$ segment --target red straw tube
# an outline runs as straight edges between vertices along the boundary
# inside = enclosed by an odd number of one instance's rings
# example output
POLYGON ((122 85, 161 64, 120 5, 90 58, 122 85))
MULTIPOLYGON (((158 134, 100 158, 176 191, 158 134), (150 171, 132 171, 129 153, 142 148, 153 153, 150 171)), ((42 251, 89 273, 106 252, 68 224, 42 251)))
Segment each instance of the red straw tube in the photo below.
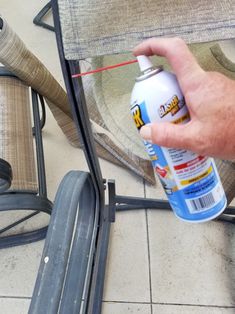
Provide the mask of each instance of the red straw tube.
POLYGON ((112 69, 123 66, 134 63, 138 62, 137 61, 137 59, 133 60, 132 60, 124 62, 117 64, 104 67, 95 69, 95 70, 90 71, 77 74, 72 75, 72 78, 76 78, 90 74, 91 74, 107 70, 112 69))

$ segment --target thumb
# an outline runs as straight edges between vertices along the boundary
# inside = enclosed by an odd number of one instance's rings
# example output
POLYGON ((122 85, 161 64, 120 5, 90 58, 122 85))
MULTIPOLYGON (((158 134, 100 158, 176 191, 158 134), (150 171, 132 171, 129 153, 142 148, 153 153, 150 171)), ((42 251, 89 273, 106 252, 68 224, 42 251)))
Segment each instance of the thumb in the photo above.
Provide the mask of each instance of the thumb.
POLYGON ((188 126, 187 124, 179 125, 172 124, 172 123, 165 122, 163 123, 151 123, 144 126, 140 129, 140 134, 143 139, 147 141, 151 141, 154 144, 165 147, 177 148, 190 149, 192 140, 190 136, 189 137, 188 126))

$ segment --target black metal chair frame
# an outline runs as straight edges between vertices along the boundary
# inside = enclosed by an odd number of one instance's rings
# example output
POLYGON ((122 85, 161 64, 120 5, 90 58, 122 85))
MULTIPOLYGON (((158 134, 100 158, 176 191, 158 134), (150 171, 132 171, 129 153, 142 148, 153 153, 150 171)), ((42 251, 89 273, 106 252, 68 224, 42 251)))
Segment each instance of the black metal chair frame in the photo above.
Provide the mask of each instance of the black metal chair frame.
MULTIPOLYGON (((34 126, 32 129, 32 133, 35 137, 37 163, 38 183, 38 191, 14 190, 9 190, 12 178, 12 172, 10 164, 1 158, 0 167, 0 176, 5 183, 2 187, 0 194, 0 212, 12 210, 29 210, 34 212, 14 222, 0 230, 0 235, 19 224, 31 218, 41 212, 51 215, 52 203, 48 200, 47 195, 46 180, 44 158, 42 138, 42 135, 41 131, 45 123, 46 116, 45 115, 45 105, 42 96, 38 95, 37 92, 31 89, 32 105, 33 112, 34 126), (39 97, 41 106, 42 117, 40 119, 40 116, 38 97, 39 97)), ((47 226, 32 231, 0 237, 0 248, 5 248, 30 243, 45 238, 47 230, 47 226)), ((13 74, 4 67, 0 67, 0 76, 17 78, 13 74)))
POLYGON ((44 22, 43 19, 48 13, 51 9, 51 4, 49 1, 40 11, 35 17, 34 16, 33 22, 35 25, 40 26, 44 28, 49 30, 54 31, 54 27, 44 22))
MULTIPOLYGON (((79 60, 65 60, 57 0, 53 0, 47 4, 47 10, 52 5, 54 20, 54 26, 62 70, 73 117, 83 148, 89 168, 90 173, 71 172, 64 178, 58 190, 51 220, 42 258, 29 312, 36 314, 45 313, 46 309, 50 313, 84 313, 95 314, 101 313, 102 298, 111 222, 115 222, 115 212, 133 209, 152 209, 171 210, 169 203, 163 200, 117 195, 115 189, 115 181, 103 179, 96 151, 93 137, 81 79, 72 80, 72 75, 80 72, 79 60), (62 261, 56 271, 61 275, 59 279, 51 274, 51 266, 45 263, 48 252, 53 251, 52 256, 56 254, 55 249, 61 242, 62 250, 65 245, 64 238, 71 234, 71 230, 75 230, 76 234, 80 233, 80 239, 85 237, 85 231, 78 229, 82 226, 72 224, 60 239, 53 234, 52 225, 58 225, 64 210, 70 204, 62 199, 60 195, 73 191, 76 195, 76 183, 78 196, 75 203, 73 201, 74 213, 77 209, 78 214, 83 215, 82 221, 90 231, 86 241, 81 242, 77 240, 70 245, 70 253, 62 254, 62 261), (75 274, 77 268, 81 269, 74 282, 71 273, 75 274), (108 205, 104 203, 105 192, 108 192, 108 205), (89 257, 85 263, 83 254, 87 254, 89 250, 89 257), (89 194, 90 198, 84 200, 81 195, 89 194), (85 188, 89 181, 93 185, 85 188), (91 214, 84 215, 85 210, 91 214), (51 301, 47 300, 49 293, 51 301), (88 241, 90 246, 88 251, 88 241), (67 257, 67 265, 65 260, 67 257)), ((235 223, 235 207, 228 207, 218 220, 235 223)))

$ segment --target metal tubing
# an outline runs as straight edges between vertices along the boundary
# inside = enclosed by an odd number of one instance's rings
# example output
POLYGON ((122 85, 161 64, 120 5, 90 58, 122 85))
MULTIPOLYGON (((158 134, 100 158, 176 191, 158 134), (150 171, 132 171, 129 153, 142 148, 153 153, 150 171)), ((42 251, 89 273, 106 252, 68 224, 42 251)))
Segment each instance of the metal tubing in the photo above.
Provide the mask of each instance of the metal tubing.
POLYGON ((20 234, 3 237, 0 238, 0 249, 4 249, 6 248, 18 246, 32 243, 33 242, 39 241, 45 238, 47 233, 47 229, 48 227, 47 226, 36 230, 27 232, 20 234))
POLYGON ((10 194, 2 194, 0 198, 0 212, 4 211, 13 210, 40 210, 48 214, 51 214, 52 203, 49 200, 42 196, 25 194, 25 193, 19 194, 21 193, 13 194, 13 195, 9 193, 10 194))
MULTIPOLYGON (((27 219, 41 211, 50 215, 52 208, 52 203, 47 199, 43 197, 32 194, 21 193, 19 192, 15 194, 10 193, 2 194, 0 198, 0 212, 12 210, 32 210, 32 211, 36 210, 36 213, 32 213, 31 215, 27 216, 26 215, 27 219)), ((47 230, 47 226, 33 231, 21 233, 19 234, 6 236, 4 237, 0 237, 0 249, 5 248, 26 244, 41 240, 45 237, 47 230)), ((16 223, 12 223, 11 227, 15 226, 16 223)), ((23 217, 18 223, 22 223, 23 217)), ((7 226, 3 229, 9 229, 7 226)))
MULTIPOLYGON (((168 201, 164 200, 154 199, 141 198, 135 197, 130 197, 124 196, 116 195, 113 197, 113 201, 109 204, 114 204, 116 211, 134 210, 143 209, 153 209, 168 210, 172 210, 170 205, 168 201)), ((229 222, 234 224, 235 222, 235 207, 230 206, 225 209, 225 210, 222 215, 221 215, 216 219, 214 220, 219 221, 229 222)))
MULTIPOLYGON (((99 304, 101 304, 102 296, 102 291, 100 290, 103 286, 100 274, 104 273, 105 269, 105 261, 108 242, 107 234, 110 227, 110 223, 108 219, 104 223, 104 186, 98 159, 95 148, 94 141, 88 114, 81 79, 75 80, 72 79, 72 74, 77 73, 78 69, 78 64, 74 61, 69 61, 65 60, 60 26, 58 5, 57 0, 52 0, 52 5, 57 41, 63 75, 71 108, 73 114, 73 118, 79 134, 82 140, 84 151, 91 175, 96 193, 96 214, 97 218, 95 224, 96 228, 94 229, 93 238, 91 246, 91 253, 95 254, 95 258, 92 256, 89 262, 88 274, 85 287, 86 290, 84 306, 84 312, 87 313, 87 303, 91 309, 94 302, 94 296, 99 295, 100 299, 99 304), (96 292, 95 288, 98 288, 98 295, 96 292), (99 246, 97 243, 98 240, 99 246)), ((100 313, 96 311, 95 313, 100 313)))
POLYGON ((155 199, 147 198, 132 197, 116 195, 115 198, 116 205, 117 204, 122 204, 135 205, 139 207, 142 206, 143 210, 145 208, 150 208, 167 209, 171 209, 171 208, 168 201, 164 200, 155 199))
POLYGON ((1 234, 7 231, 23 222, 31 218, 39 213, 40 213, 40 211, 36 211, 36 212, 30 214, 18 220, 4 228, 0 229, 0 234, 1 234))
POLYGON ((106 266, 109 240, 110 234, 110 229, 111 225, 109 221, 109 209, 107 206, 105 209, 105 216, 103 221, 98 235, 98 239, 96 251, 95 262, 93 272, 93 279, 89 291, 89 299, 84 301, 85 305, 85 309, 83 313, 90 314, 97 314, 101 313, 104 283, 106 266), (87 306, 85 301, 89 301, 88 302, 87 306))
POLYGON ((40 124, 40 118, 38 100, 37 94, 32 88, 32 98, 33 114, 35 131, 36 151, 37 159, 38 177, 39 195, 42 196, 47 197, 46 178, 45 168, 44 157, 43 145, 42 140, 42 136, 40 124))
MULTIPOLYGON (((16 78, 18 77, 11 72, 4 67, 6 66, 0 66, 0 76, 6 77, 5 76, 16 78)), ((0 17, 0 21, 2 20, 0 17)))
POLYGON ((47 13, 48 13, 51 8, 51 2, 48 2, 40 11, 35 17, 33 20, 33 23, 38 26, 42 27, 51 31, 54 31, 54 27, 42 21, 42 20, 47 13))
POLYGON ((40 126, 42 130, 45 125, 46 119, 46 115, 45 104, 43 96, 39 94, 39 96, 38 94, 40 100, 42 113, 42 116, 40 120, 40 126))
MULTIPOLYGON (((41 131, 45 125, 46 119, 46 114, 45 103, 43 98, 44 97, 39 94, 38 96, 40 100, 41 108, 42 111, 40 121, 40 125, 41 131)), ((33 135, 34 136, 35 136, 35 132, 36 132, 34 125, 32 129, 33 135)))

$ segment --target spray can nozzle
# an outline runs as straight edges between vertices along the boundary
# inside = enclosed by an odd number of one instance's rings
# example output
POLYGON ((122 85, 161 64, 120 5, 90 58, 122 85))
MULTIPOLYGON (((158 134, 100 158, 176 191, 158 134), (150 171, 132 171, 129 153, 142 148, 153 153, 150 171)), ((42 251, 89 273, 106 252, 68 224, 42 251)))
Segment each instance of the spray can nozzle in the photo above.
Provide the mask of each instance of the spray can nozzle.
POLYGON ((147 78, 148 77, 156 74, 162 71, 163 69, 163 67, 161 66, 157 66, 159 67, 154 66, 150 59, 147 56, 143 55, 138 55, 137 58, 140 70, 142 74, 138 78, 137 76, 136 81, 140 81, 147 78))
POLYGON ((144 55, 139 55, 141 56, 137 56, 138 64, 139 62, 140 71, 142 72, 146 72, 148 70, 152 69, 154 67, 150 59, 148 59, 150 58, 144 55))

